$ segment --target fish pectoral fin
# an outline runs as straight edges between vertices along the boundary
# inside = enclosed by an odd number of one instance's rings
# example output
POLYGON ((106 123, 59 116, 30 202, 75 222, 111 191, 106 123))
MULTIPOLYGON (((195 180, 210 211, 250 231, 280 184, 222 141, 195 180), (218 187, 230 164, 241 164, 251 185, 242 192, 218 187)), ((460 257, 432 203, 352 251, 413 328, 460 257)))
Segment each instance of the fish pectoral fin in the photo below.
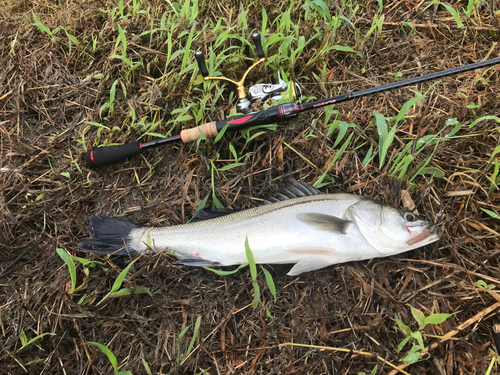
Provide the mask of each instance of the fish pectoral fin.
POLYGON ((322 269, 332 264, 328 262, 323 260, 301 260, 293 266, 293 267, 287 274, 287 275, 292 276, 296 276, 301 274, 302 273, 322 269))
POLYGON ((308 212, 302 212, 297 214, 297 219, 319 230, 329 231, 340 234, 346 234, 347 227, 353 222, 341 219, 337 217, 330 215, 318 213, 308 212))

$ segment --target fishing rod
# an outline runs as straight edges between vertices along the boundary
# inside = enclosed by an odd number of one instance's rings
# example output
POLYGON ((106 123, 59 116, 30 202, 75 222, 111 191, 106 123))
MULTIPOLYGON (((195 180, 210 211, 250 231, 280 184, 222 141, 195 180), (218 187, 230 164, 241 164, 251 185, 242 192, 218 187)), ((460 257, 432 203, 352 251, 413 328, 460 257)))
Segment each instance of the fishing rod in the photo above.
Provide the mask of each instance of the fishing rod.
POLYGON ((300 87, 293 81, 291 89, 295 102, 286 103, 256 112, 251 112, 254 103, 264 101, 268 99, 280 99, 282 93, 288 88, 285 82, 279 76, 279 83, 274 85, 270 84, 260 84, 253 86, 249 89, 251 100, 247 99, 247 95, 244 86, 245 78, 254 67, 265 61, 265 54, 262 47, 260 34, 256 33, 252 35, 259 59, 244 74, 242 79, 236 82, 225 77, 210 77, 205 62, 203 52, 196 52, 195 57, 204 80, 224 80, 236 85, 238 94, 237 111, 245 114, 232 116, 223 120, 206 123, 193 128, 182 130, 180 134, 147 142, 134 142, 121 145, 106 146, 87 151, 86 160, 88 167, 93 168, 101 167, 117 163, 129 157, 141 154, 146 150, 173 143, 187 143, 203 138, 214 138, 222 131, 235 131, 259 125, 266 125, 286 121, 295 118, 301 113, 306 111, 404 87, 494 65, 500 63, 500 57, 487 60, 392 83, 303 104, 297 102, 301 96, 300 87))

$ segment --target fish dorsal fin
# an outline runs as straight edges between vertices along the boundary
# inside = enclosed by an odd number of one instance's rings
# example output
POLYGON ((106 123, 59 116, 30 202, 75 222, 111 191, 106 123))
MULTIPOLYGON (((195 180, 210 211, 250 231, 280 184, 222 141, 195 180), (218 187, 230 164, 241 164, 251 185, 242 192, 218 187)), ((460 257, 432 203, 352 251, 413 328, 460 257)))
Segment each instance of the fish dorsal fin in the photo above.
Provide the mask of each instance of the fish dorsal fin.
POLYGON ((287 274, 287 275, 292 276, 296 276, 301 274, 302 273, 318 270, 326 267, 332 264, 324 260, 301 260, 293 266, 293 267, 287 274))
POLYGON ((337 217, 330 215, 320 213, 308 212, 301 212, 296 215, 298 220, 311 226, 319 230, 330 231, 339 234, 346 234, 347 227, 353 222, 341 219, 337 217))
POLYGON ((313 186, 302 181, 298 181, 290 177, 289 177, 284 184, 277 193, 272 196, 263 202, 265 204, 269 204, 294 198, 324 194, 313 186))
POLYGON ((203 209, 201 210, 192 218, 191 223, 196 222, 207 220, 224 216, 237 212, 242 210, 232 209, 213 209, 207 208, 209 209, 203 209))

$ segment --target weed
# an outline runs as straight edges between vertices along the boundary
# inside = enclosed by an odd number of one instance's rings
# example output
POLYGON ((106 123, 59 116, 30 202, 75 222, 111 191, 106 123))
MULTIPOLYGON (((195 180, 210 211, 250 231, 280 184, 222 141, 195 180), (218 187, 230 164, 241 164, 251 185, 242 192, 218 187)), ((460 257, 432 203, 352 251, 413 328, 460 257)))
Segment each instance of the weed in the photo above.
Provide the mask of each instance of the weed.
POLYGON ((395 81, 400 81, 398 80, 402 77, 403 73, 402 72, 398 72, 394 73, 389 72, 388 74, 392 76, 393 76, 393 77, 395 81))
POLYGON ((496 219, 500 220, 500 216, 497 212, 490 210, 482 208, 481 209, 481 210, 490 216, 496 219))
POLYGON ((485 375, 490 375, 494 365, 496 365, 494 364, 500 365, 500 358, 499 354, 491 349, 489 350, 492 357, 490 361, 489 365, 486 372, 485 371, 485 375))
POLYGON ((246 256, 249 262, 250 274, 251 274, 254 290, 254 297, 252 305, 253 309, 257 308, 258 304, 260 300, 260 288, 257 282, 257 270, 256 265, 253 254, 249 246, 248 239, 248 237, 246 237, 245 242, 245 250, 246 256))
POLYGON ((474 285, 479 288, 482 288, 482 290, 493 290, 496 286, 493 284, 488 284, 483 280, 478 280, 474 285))
POLYGON ((463 24, 460 17, 459 13, 455 8, 448 4, 440 1, 438 0, 434 0, 426 6, 423 10, 422 12, 423 12, 433 5, 438 4, 444 6, 447 10, 452 16, 457 24, 458 28, 463 28, 463 24))
POLYGON ((108 358, 113 368, 115 375, 132 375, 132 372, 128 371, 119 371, 118 368, 118 362, 114 354, 105 346, 97 342, 89 341, 86 342, 90 344, 97 346, 108 358))
MULTIPOLYGON (((113 284, 111 291, 107 293, 105 297, 104 297, 98 302, 96 306, 98 306, 108 298, 108 297, 129 295, 132 293, 132 289, 126 288, 120 290, 121 286, 127 275, 131 267, 142 255, 142 254, 135 259, 123 270, 120 273, 113 284)), ((145 287, 135 288, 135 294, 146 293, 150 292, 149 288, 145 287)))
POLYGON ((396 322, 401 331, 407 336, 402 340, 397 349, 399 353, 408 342, 412 342, 412 347, 405 357, 401 360, 407 364, 411 364, 417 362, 425 351, 425 347, 423 341, 422 330, 429 324, 440 324, 450 317, 458 313, 458 312, 450 314, 432 314, 426 317, 422 311, 411 306, 410 306, 413 317, 419 325, 418 330, 413 331, 407 326, 396 316, 395 317, 396 322))
POLYGON ((36 336, 28 341, 27 337, 24 331, 25 330, 21 330, 19 334, 19 338, 21 342, 21 347, 17 350, 19 351, 34 343, 40 339, 47 335, 55 336, 57 334, 55 333, 44 333, 36 336))
POLYGON ((116 94, 116 86, 119 81, 118 79, 113 82, 113 83, 110 89, 110 96, 109 101, 102 105, 99 110, 99 113, 101 117, 106 111, 110 116, 113 112, 114 108, 114 102, 116 94))
MULTIPOLYGON (((94 268, 97 264, 104 265, 104 263, 97 261, 93 261, 75 256, 70 255, 68 252, 58 247, 56 250, 57 253, 66 264, 69 270, 71 282, 71 299, 76 292, 86 289, 89 275, 90 273, 89 268, 94 268), (83 281, 82 285, 77 287, 76 281, 77 277, 76 272, 76 268, 74 262, 75 261, 82 263, 83 269, 86 276, 83 281)), ((79 300, 82 302, 84 300, 79 300)))
POLYGON ((328 177, 327 174, 330 169, 334 164, 342 155, 345 151, 350 143, 354 133, 351 133, 348 138, 336 153, 332 160, 329 164, 327 168, 322 174, 318 180, 313 184, 314 187, 319 188, 320 188, 329 184, 333 182, 332 178, 327 178, 327 182, 323 183, 322 181, 327 177, 328 177))
MULTIPOLYGON (((53 43, 59 42, 61 40, 54 35, 60 30, 63 30, 66 35, 68 39, 69 45, 68 44, 69 50, 69 56, 71 56, 73 45, 74 44, 79 46, 79 42, 76 37, 69 33, 65 27, 61 26, 58 27, 52 31, 46 26, 42 23, 36 14, 32 10, 32 14, 34 22, 30 26, 36 26, 42 34, 47 34, 50 38, 53 43)), ((12 52, 14 52, 12 48, 12 52)), ((12 47, 13 49, 13 44, 12 47)))
POLYGON ((182 365, 189 357, 191 354, 193 350, 194 345, 198 336, 201 322, 201 316, 198 316, 198 317, 194 326, 193 333, 193 334, 186 352, 181 362, 180 355, 180 342, 191 326, 186 327, 179 333, 178 338, 177 362, 178 366, 182 365))
MULTIPOLYGON (((370 371, 370 375, 374 375, 376 374, 378 369, 378 365, 375 365, 375 366, 371 372, 370 371)), ((366 373, 364 372, 359 372, 358 375, 366 375, 366 373)))
MULTIPOLYGON (((490 186, 488 190, 488 195, 489 193, 490 195, 494 188, 498 189, 500 185, 500 177, 498 176, 500 167, 500 164, 497 158, 494 158, 493 161, 494 169, 492 174, 490 178, 491 184, 490 182, 490 186)), ((492 154, 494 155, 499 152, 500 152, 500 146, 497 146, 494 153, 492 154)))

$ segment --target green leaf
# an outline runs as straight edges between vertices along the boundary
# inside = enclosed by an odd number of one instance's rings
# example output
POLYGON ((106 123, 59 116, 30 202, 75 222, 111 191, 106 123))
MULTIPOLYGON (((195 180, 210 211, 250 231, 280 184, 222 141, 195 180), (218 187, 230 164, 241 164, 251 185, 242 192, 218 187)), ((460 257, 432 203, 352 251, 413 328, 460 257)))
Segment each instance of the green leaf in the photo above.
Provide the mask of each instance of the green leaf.
POLYGON ((357 52, 353 49, 349 47, 340 45, 335 45, 331 47, 331 49, 346 52, 351 52, 355 53, 357 52))
POLYGON ((21 330, 19 334, 19 338, 21 342, 22 347, 24 347, 26 346, 28 341, 27 338, 26 334, 25 334, 24 330, 21 330))
POLYGON ((370 147, 365 157, 362 162, 362 164, 365 168, 370 163, 373 158, 372 153, 373 155, 373 145, 370 145, 370 147))
POLYGON ((419 171, 419 174, 433 175, 434 178, 444 178, 444 173, 441 169, 434 167, 425 167, 419 171))
POLYGON ((341 156, 344 153, 348 146, 354 134, 354 132, 352 132, 349 136, 348 138, 337 152, 330 163, 329 164, 326 170, 320 177, 313 185, 313 186, 317 188, 322 186, 321 183, 325 177, 326 177, 328 172, 333 165, 341 156))
POLYGON ((395 319, 398 326, 403 333, 408 337, 413 333, 411 329, 407 326, 396 316, 395 315, 395 319))
POLYGON ((249 262, 250 271, 252 279, 255 281, 257 277, 257 270, 255 260, 252 252, 249 245, 248 238, 246 235, 245 244, 245 250, 246 256, 249 262))
MULTIPOLYGON (((42 334, 37 336, 33 338, 27 342, 21 348, 21 349, 30 345, 36 341, 47 335, 55 336, 57 334, 55 333, 44 333, 42 334)), ((26 340, 26 335, 24 335, 24 337, 26 340)), ((24 334, 24 331, 20 331, 23 333, 24 334)))
POLYGON ((198 335, 201 322, 201 316, 198 316, 197 320, 196 321, 193 333, 193 336, 191 340, 186 353, 186 357, 188 357, 196 341, 196 339, 198 335))
MULTIPOLYGON (((418 332, 413 332, 411 335, 411 337, 415 338, 423 350, 424 346, 422 334, 420 331, 416 331, 418 332)), ((415 349, 415 344, 413 348, 412 349, 412 350, 415 349)))
POLYGON ((51 36, 52 36, 52 34, 49 28, 48 28, 44 25, 41 22, 37 15, 32 11, 33 18, 35 22, 32 25, 37 27, 38 28, 40 32, 45 33, 51 36))
POLYGON ((61 172, 60 174, 65 177, 69 179, 71 179, 70 174, 69 172, 61 172))
POLYGON ((88 343, 97 346, 108 358, 108 359, 113 367, 115 375, 119 375, 118 368, 118 362, 114 354, 105 346, 97 342, 89 341, 86 342, 88 343))
POLYGON ((406 113, 411 107, 426 98, 425 97, 424 95, 418 94, 417 96, 413 98, 408 100, 402 107, 397 116, 394 118, 395 122, 394 126, 397 126, 398 122, 403 119, 406 113))
POLYGON ((208 199, 210 195, 210 191, 200 203, 196 209, 195 210, 192 217, 188 222, 190 221, 197 216, 197 215, 205 206, 208 199))
POLYGON ((252 306, 255 310, 257 308, 260 300, 260 288, 257 282, 258 281, 253 281, 254 293, 254 298, 252 304, 252 306))
POLYGON ((380 165, 380 169, 382 169, 383 165, 384 165, 387 153, 387 152, 393 141, 397 130, 397 127, 394 125, 390 132, 387 135, 382 145, 381 152, 380 165))
POLYGON ((487 288, 487 283, 483 280, 479 280, 473 285, 477 286, 481 286, 485 288, 487 288))
POLYGON ((203 267, 203 268, 212 272, 220 276, 225 276, 233 274, 237 272, 242 268, 246 267, 248 265, 246 264, 242 264, 237 268, 233 270, 229 271, 227 271, 219 270, 208 267, 203 267))
POLYGON ((447 319, 457 313, 448 314, 442 313, 438 313, 440 314, 433 314, 425 318, 424 322, 424 326, 428 324, 440 324, 444 322, 447 319))
POLYGON ((422 358, 419 352, 411 352, 413 353, 408 353, 406 357, 404 357, 403 362, 406 364, 411 364, 415 363, 422 358))
POLYGON ((473 127, 478 123, 485 120, 495 120, 496 122, 500 122, 500 118, 495 116, 491 116, 491 115, 489 116, 484 116, 477 119, 469 125, 469 128, 471 128, 473 127))
POLYGON ((448 10, 455 20, 457 24, 458 28, 463 28, 463 26, 464 26, 462 22, 458 11, 454 8, 453 7, 442 2, 439 3, 442 5, 448 10))
POLYGON ((332 148, 335 148, 341 141, 344 137, 348 129, 349 125, 347 122, 343 121, 339 121, 338 126, 339 124, 339 132, 337 136, 336 140, 332 148))
POLYGON ((262 269, 266 279, 266 282, 270 291, 274 298, 274 302, 276 302, 277 297, 275 284, 271 274, 270 273, 270 272, 261 265, 261 269, 262 269))
POLYGON ((473 102, 472 102, 466 106, 466 108, 471 109, 475 109, 480 108, 480 105, 476 104, 473 102))
POLYGON ((142 362, 147 374, 149 375, 153 375, 151 370, 148 364, 144 358, 142 356, 142 362))
POLYGON ((72 259, 81 263, 82 263, 82 266, 89 267, 95 267, 96 264, 105 265, 105 263, 98 261, 91 260, 84 258, 79 257, 71 255, 70 254, 71 259, 72 259))
POLYGON ((445 135, 445 138, 448 138, 454 136, 460 130, 462 126, 460 122, 455 118, 454 118, 446 120, 446 124, 447 126, 452 125, 454 125, 454 127, 449 133, 445 135))
POLYGON ((425 317, 424 313, 420 310, 416 308, 414 308, 410 305, 407 305, 411 308, 411 312, 413 316, 421 328, 423 328, 425 317))
POLYGON ((408 336, 404 338, 398 346, 397 351, 399 353, 410 339, 413 337, 410 336, 408 336))
POLYGON ((219 133, 218 133, 213 142, 214 144, 216 143, 222 138, 231 122, 228 122, 219 133))
POLYGON ((495 212, 487 209, 481 208, 481 210, 488 214, 490 216, 496 219, 499 219, 500 221, 500 215, 499 215, 495 212))
POLYGON ((128 288, 123 288, 115 292, 110 292, 109 295, 110 296, 116 297, 129 295, 134 294, 149 294, 151 290, 147 287, 138 287, 133 289, 126 287, 128 288))
POLYGON ((121 286, 123 282, 127 275, 127 274, 131 267, 140 257, 139 257, 135 259, 121 272, 120 273, 115 281, 111 290, 111 292, 116 292, 121 286))
POLYGON ((75 290, 76 286, 76 269, 75 265, 68 252, 60 248, 56 248, 56 252, 67 265, 69 270, 71 281, 71 293, 73 294, 75 290))
POLYGON ((226 171, 237 167, 246 165, 246 163, 241 163, 242 162, 238 163, 234 163, 226 165, 218 169, 220 171, 226 171))
POLYGON ((111 290, 102 300, 98 302, 96 306, 100 305, 100 304, 120 288, 123 282, 126 277, 128 272, 133 264, 141 257, 141 255, 135 259, 122 271, 120 273, 114 283, 111 290))
POLYGON ((186 327, 179 333, 178 338, 181 339, 186 333, 191 326, 192 325, 190 325, 186 327))

